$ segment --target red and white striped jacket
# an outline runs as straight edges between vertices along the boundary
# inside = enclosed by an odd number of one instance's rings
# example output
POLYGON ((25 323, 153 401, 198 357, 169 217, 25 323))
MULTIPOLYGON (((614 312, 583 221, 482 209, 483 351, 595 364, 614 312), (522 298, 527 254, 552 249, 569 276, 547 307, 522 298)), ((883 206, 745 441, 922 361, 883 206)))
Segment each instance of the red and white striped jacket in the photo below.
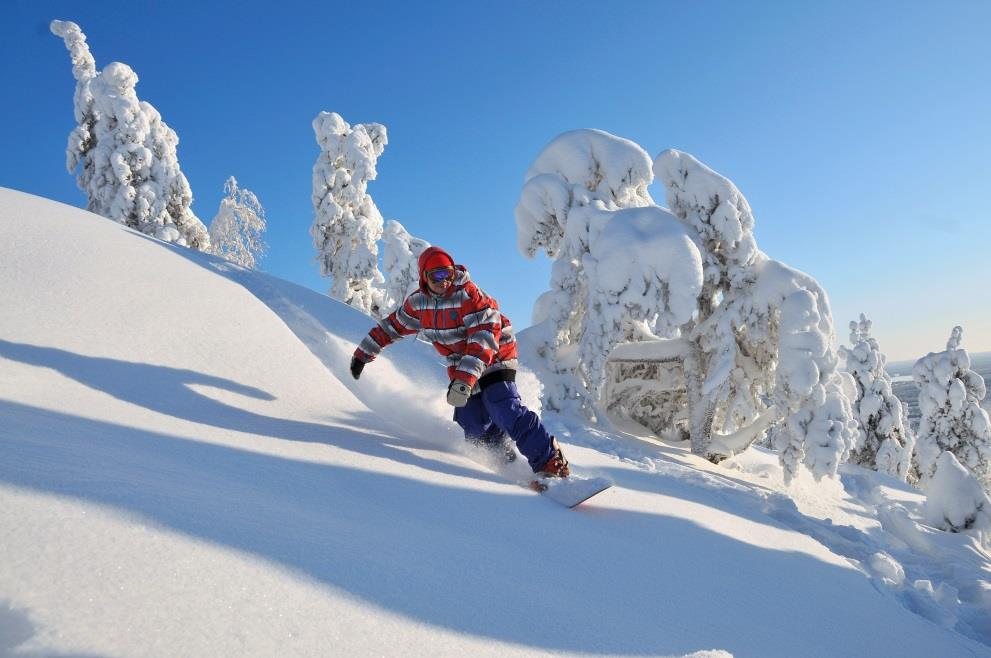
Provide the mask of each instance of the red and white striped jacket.
POLYGON ((385 347, 406 336, 420 332, 447 361, 449 378, 463 381, 473 388, 481 377, 503 370, 515 370, 517 366, 517 347, 510 320, 500 313, 497 301, 486 294, 472 282, 465 267, 458 265, 454 283, 443 296, 431 292, 425 283, 407 297, 398 309, 379 322, 361 342, 353 356, 365 362, 373 360, 385 347))

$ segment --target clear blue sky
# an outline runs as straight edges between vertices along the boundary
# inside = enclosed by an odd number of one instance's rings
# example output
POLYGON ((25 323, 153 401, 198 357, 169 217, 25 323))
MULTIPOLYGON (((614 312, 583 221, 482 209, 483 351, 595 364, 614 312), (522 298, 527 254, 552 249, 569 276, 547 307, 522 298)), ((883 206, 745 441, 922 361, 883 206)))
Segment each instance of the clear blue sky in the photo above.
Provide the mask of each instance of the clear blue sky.
POLYGON ((325 292, 330 282, 319 278, 308 231, 312 219, 311 170, 318 153, 310 122, 320 110, 336 111, 351 123, 378 121, 388 127, 390 143, 379 162, 379 178, 368 188, 386 219, 399 219, 411 233, 449 249, 519 326, 528 326, 533 302, 547 287, 550 267, 545 257, 529 261, 517 251, 513 211, 525 172, 536 155, 556 134, 576 128, 599 128, 633 140, 654 156, 668 146, 688 151, 735 182, 755 209, 758 244, 768 255, 814 275, 829 291, 839 338, 846 342, 848 321, 865 311, 889 360, 909 359, 943 347, 954 323, 964 326, 964 345, 974 352, 991 350, 991 164, 991 2, 448 2, 424 3, 251 2, 57 2, 6 0, 0 4, 0 83, 4 92, 0 184, 82 207, 86 201, 63 164, 66 138, 73 126, 71 65, 62 41, 47 31, 52 18, 76 21, 87 36, 99 68, 119 60, 137 71, 139 98, 153 104, 180 137, 179 161, 194 191, 194 211, 209 225, 229 175, 257 194, 268 212, 270 254, 261 266, 273 274, 325 292))

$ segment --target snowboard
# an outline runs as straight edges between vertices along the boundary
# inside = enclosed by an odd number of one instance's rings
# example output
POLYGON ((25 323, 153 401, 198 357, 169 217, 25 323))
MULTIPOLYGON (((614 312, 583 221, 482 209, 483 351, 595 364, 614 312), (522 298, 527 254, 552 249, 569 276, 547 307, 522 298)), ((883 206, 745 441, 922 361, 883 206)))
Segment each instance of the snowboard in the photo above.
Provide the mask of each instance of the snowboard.
POLYGON ((586 501, 611 487, 613 482, 603 477, 587 477, 572 475, 566 478, 534 478, 529 481, 528 486, 544 496, 568 508, 574 508, 586 501))
POLYGON ((516 451, 511 447, 507 451, 505 444, 490 444, 479 442, 470 442, 478 451, 474 453, 481 457, 480 462, 508 480, 526 488, 535 491, 568 508, 573 508, 613 486, 612 480, 602 477, 589 477, 573 474, 566 478, 542 477, 532 474, 522 478, 518 468, 514 471, 512 465, 516 460, 516 451))

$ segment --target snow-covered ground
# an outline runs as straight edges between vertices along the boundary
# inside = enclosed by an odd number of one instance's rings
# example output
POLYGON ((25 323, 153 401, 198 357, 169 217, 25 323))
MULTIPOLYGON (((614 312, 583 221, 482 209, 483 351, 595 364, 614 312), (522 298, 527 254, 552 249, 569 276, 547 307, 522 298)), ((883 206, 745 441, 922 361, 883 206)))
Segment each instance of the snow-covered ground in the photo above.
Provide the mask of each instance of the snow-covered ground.
POLYGON ((353 309, 292 284, 149 238, 75 208, 0 188, 0 656, 264 656, 621 654, 751 656, 991 656, 991 558, 972 536, 941 533, 922 525, 920 493, 892 479, 846 466, 839 481, 817 484, 804 475, 786 489, 775 456, 755 449, 717 467, 692 456, 685 449, 547 416, 577 470, 611 477, 618 485, 573 512, 509 482, 463 446, 444 399, 444 371, 430 346, 410 340, 391 348, 354 383, 346 371, 350 352, 372 322, 353 309))

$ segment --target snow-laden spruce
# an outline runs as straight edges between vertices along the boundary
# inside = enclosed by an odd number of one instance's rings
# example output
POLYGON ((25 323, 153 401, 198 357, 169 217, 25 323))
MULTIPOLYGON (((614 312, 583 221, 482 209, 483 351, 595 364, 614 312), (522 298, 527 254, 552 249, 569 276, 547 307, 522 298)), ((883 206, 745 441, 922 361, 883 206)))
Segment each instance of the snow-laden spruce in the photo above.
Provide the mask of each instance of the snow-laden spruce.
POLYGON ((179 166, 176 151, 179 136, 165 124, 157 110, 149 103, 139 100, 135 90, 139 78, 127 64, 112 62, 98 72, 82 31, 75 23, 55 20, 49 25, 52 33, 62 38, 70 53, 76 85, 74 111, 77 126, 70 134, 67 147, 67 168, 71 174, 78 170, 77 185, 88 196, 87 209, 159 239, 208 252, 210 245, 207 229, 191 210, 193 197, 188 183, 179 166))
POLYGON ((255 269, 267 248, 262 236, 267 228, 264 209, 254 193, 247 189, 239 187, 235 178, 230 176, 224 186, 225 195, 221 200, 218 212, 210 226, 210 239, 213 253, 246 268, 255 269))
POLYGON ((861 438, 858 448, 851 453, 850 462, 888 474, 903 480, 909 475, 915 439, 909 430, 907 420, 901 402, 893 393, 891 379, 885 369, 886 357, 880 350, 876 339, 871 336, 872 322, 862 313, 859 320, 850 322, 850 340, 853 348, 841 346, 839 350, 846 363, 846 369, 853 377, 857 390, 852 406, 860 425, 861 438))
POLYGON ((582 130, 560 135, 539 155, 529 171, 516 210, 519 248, 530 257, 540 249, 553 259, 551 289, 536 301, 533 327, 524 333, 523 352, 543 370, 545 409, 580 410, 593 419, 602 408, 618 411, 657 432, 659 424, 643 415, 657 412, 667 421, 673 418, 678 394, 687 404, 693 452, 716 460, 743 450, 776 422, 772 435, 789 480, 803 463, 818 477, 832 474, 856 443, 856 427, 832 346, 833 330, 827 295, 813 278, 768 257, 758 249, 753 234, 754 218, 748 202, 732 183, 687 154, 668 149, 652 162, 637 144, 600 131, 582 130), (664 185, 670 211, 658 207, 646 190, 655 175, 664 185), (676 377, 678 368, 666 367, 674 360, 683 365, 682 394, 669 381, 650 382, 652 376, 676 377), (627 364, 605 373, 613 349, 619 347, 627 364), (648 377, 639 388, 631 384, 631 375, 648 377), (634 216, 636 229, 622 225, 634 216))
POLYGON ((388 142, 386 127, 376 123, 350 125, 337 113, 321 111, 312 124, 321 152, 313 168, 312 200, 316 216, 310 230, 322 275, 332 277, 330 296, 375 317, 383 315, 383 288, 384 278, 377 265, 378 251, 377 242, 383 233, 383 218, 367 189, 368 182, 377 178, 376 163, 388 142))
POLYGON ((941 454, 937 460, 934 474, 929 480, 926 503, 922 509, 927 523, 942 530, 953 532, 968 532, 976 536, 984 546, 991 547, 991 501, 981 484, 957 459, 952 452, 946 451, 941 454))
POLYGON ((988 414, 980 405, 986 394, 986 387, 982 377, 970 368, 969 353, 961 347, 962 329, 958 326, 953 329, 945 351, 929 354, 915 363, 912 374, 919 391, 920 423, 917 434, 916 456, 922 485, 927 488, 936 471, 937 461, 944 451, 952 452, 959 462, 975 476, 985 489, 991 491, 991 425, 988 414))
POLYGON ((383 310, 390 312, 401 304, 407 295, 418 286, 418 260, 423 251, 431 245, 424 240, 411 236, 398 220, 389 220, 385 225, 383 236, 383 268, 386 278, 383 310))

